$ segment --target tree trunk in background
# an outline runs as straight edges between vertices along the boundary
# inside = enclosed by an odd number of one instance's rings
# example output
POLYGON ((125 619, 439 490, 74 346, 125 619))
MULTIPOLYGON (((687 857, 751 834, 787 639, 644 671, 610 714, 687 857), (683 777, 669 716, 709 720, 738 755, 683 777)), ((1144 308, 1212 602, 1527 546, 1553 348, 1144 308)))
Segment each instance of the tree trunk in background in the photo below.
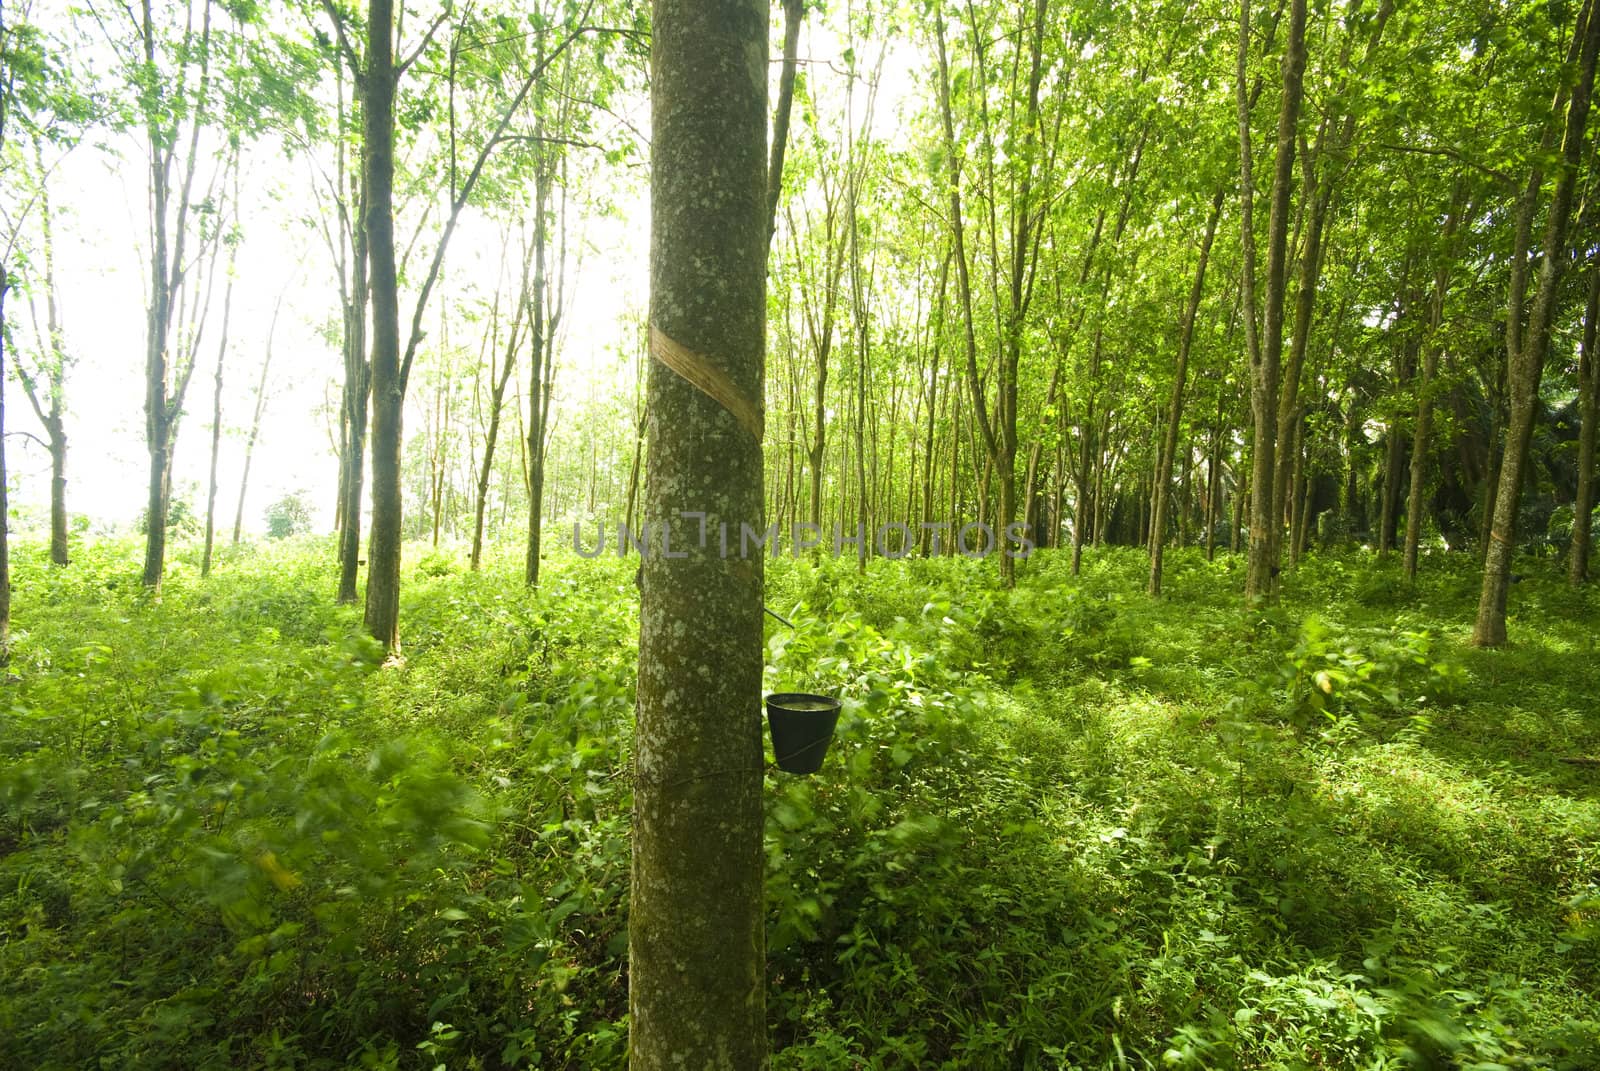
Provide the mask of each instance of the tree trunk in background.
POLYGON ((868 383, 871 337, 871 322, 859 244, 859 195, 862 176, 852 161, 851 171, 852 193, 850 199, 849 250, 853 321, 858 330, 854 355, 856 366, 854 448, 857 505, 856 514, 858 539, 856 543, 857 570, 859 575, 865 575, 870 542, 866 439, 868 383))
POLYGON ((1306 0, 1289 0, 1289 25, 1282 71, 1282 90, 1269 218, 1267 277, 1262 339, 1255 339, 1254 231, 1251 223, 1254 197, 1249 130, 1250 118, 1245 86, 1249 41, 1249 0, 1243 0, 1238 63, 1238 97, 1241 167, 1241 199, 1245 222, 1242 229, 1245 254, 1244 287, 1251 367, 1254 432, 1249 557, 1246 585, 1247 600, 1269 598, 1276 594, 1281 516, 1273 513, 1281 504, 1274 494, 1288 237, 1297 127, 1304 88, 1306 0))
POLYGON ((1404 467, 1404 436, 1397 424, 1392 424, 1385 441, 1385 466, 1382 481, 1382 492, 1377 550, 1380 557, 1388 555, 1394 548, 1400 490, 1401 473, 1404 467))
POLYGON ((552 350, 549 337, 551 329, 546 316, 546 290, 548 283, 546 264, 547 236, 545 217, 548 204, 550 179, 545 161, 541 159, 535 167, 535 194, 534 267, 532 301, 530 348, 531 356, 529 418, 526 446, 529 482, 529 508, 524 577, 527 586, 536 587, 539 581, 545 472, 547 399, 550 387, 551 371, 548 358, 552 350))
POLYGON ((752 1071, 766 1066, 762 773, 762 558, 718 557, 715 538, 702 549, 677 516, 682 510, 704 510, 709 524, 762 526, 763 482, 760 423, 765 347, 767 5, 759 0, 655 0, 652 45, 652 351, 645 517, 680 528, 671 559, 657 540, 642 569, 629 964, 632 1071, 752 1071), (688 366, 722 398, 720 403, 666 366, 688 366))
POLYGON ((1158 598, 1161 592, 1162 564, 1168 503, 1168 491, 1182 416, 1188 364, 1198 310, 1203 294, 1207 263, 1219 221, 1226 189, 1222 188, 1215 196, 1200 250, 1194 280, 1182 323, 1174 373, 1173 393, 1168 407, 1165 430, 1154 479, 1154 499, 1151 525, 1149 582, 1148 589, 1150 596, 1158 598))
MULTIPOLYGON (((1434 286, 1429 312, 1429 324, 1419 380, 1416 419, 1413 431, 1404 551, 1404 568, 1407 579, 1414 581, 1417 575, 1424 492, 1426 480, 1426 461, 1429 453, 1432 417, 1432 392, 1440 352, 1444 344, 1440 334, 1449 275, 1449 264, 1442 263, 1435 268, 1434 286)), ((1454 205, 1445 225, 1445 236, 1447 243, 1455 228, 1460 206, 1454 205)))
MULTIPOLYGON (((5 330, 5 301, 11 286, 9 271, 4 264, 0 264, 0 667, 9 664, 10 650, 11 592, 9 552, 9 520, 8 475, 4 442, 5 431, 4 354, 5 330)), ((0 145, 3 145, 4 117, 3 105, 0 105, 0 145)))
MULTIPOLYGON (((18 379, 30 404, 45 430, 51 463, 51 498, 50 502, 51 562, 57 566, 69 565, 68 522, 65 495, 67 482, 65 472, 68 441, 64 421, 64 383, 68 362, 66 354, 55 275, 53 213, 40 139, 34 137, 34 157, 37 168, 36 181, 44 262, 43 279, 46 303, 46 324, 48 355, 45 376, 48 399, 41 399, 37 383, 23 369, 20 361, 16 362, 18 379)), ((5 367, 0 360, 0 375, 5 367)))
MULTIPOLYGON (((1380 558, 1395 550, 1401 490, 1402 470, 1405 465, 1405 436, 1400 426, 1400 416, 1398 410, 1390 415, 1385 436, 1385 465, 1383 473, 1377 550, 1380 558)), ((1392 387, 1398 391, 1410 380, 1416 363, 1415 354, 1418 344, 1417 333, 1407 329, 1392 357, 1392 387)), ((1397 299, 1399 310, 1394 324, 1398 327, 1404 325, 1415 304, 1409 285, 1410 263, 1402 273, 1401 291, 1397 299)))
MULTIPOLYGON (((225 289, 221 333, 214 373, 213 413, 204 538, 201 572, 202 578, 207 577, 211 569, 215 534, 215 511, 218 486, 217 472, 221 441, 223 376, 229 336, 233 283, 235 275, 237 242, 229 246, 227 275, 228 279, 225 289)), ((237 174, 237 159, 233 162, 234 172, 234 204, 239 205, 237 174)))
MULTIPOLYGON (((398 298, 393 211, 395 69, 393 55, 393 0, 370 0, 364 106, 365 229, 368 244, 372 316, 370 379, 373 514, 368 553, 368 577, 364 618, 367 631, 393 653, 399 649, 398 620, 401 555, 402 499, 400 461, 404 389, 400 367, 398 298)), ((347 527, 353 530, 360 510, 347 514, 347 527)))
MULTIPOLYGON (((518 296, 507 342, 499 373, 491 385, 489 419, 485 435, 484 452, 477 476, 475 491, 474 524, 469 567, 474 571, 480 569, 487 498, 500 425, 505 393, 513 372, 524 316, 528 306, 527 287, 529 270, 528 259, 525 255, 518 296)), ((630 507, 632 491, 630 486, 630 507)))
POLYGON ((1243 525, 1249 498, 1248 472, 1236 472, 1236 486, 1232 503, 1229 554, 1238 554, 1241 529, 1243 525))
POLYGON ((1506 643, 1506 602, 1517 515, 1539 388, 1566 255, 1566 238, 1584 146, 1584 135, 1594 83, 1597 53, 1600 48, 1600 19, 1591 0, 1580 14, 1574 47, 1582 40, 1579 76, 1566 110, 1561 159, 1546 224, 1536 292, 1524 334, 1519 325, 1526 250, 1542 175, 1536 166, 1519 207, 1507 325, 1508 380, 1511 408, 1472 643, 1476 646, 1498 646, 1506 643))
MULTIPOLYGON (((175 205, 171 170, 180 136, 177 118, 168 126, 161 115, 146 108, 145 119, 151 198, 150 304, 147 309, 145 379, 146 443, 149 456, 145 563, 142 578, 145 587, 159 590, 164 570, 173 447, 185 393, 195 364, 191 351, 186 367, 176 368, 170 351, 175 295, 192 269, 185 252, 193 183, 199 156, 198 142, 208 96, 211 4, 204 4, 199 42, 185 32, 183 46, 195 54, 179 60, 198 64, 198 111, 191 116, 187 155, 175 205)), ((152 70, 157 68, 157 43, 151 0, 143 0, 140 11, 140 31, 145 63, 152 70)))
POLYGON ((925 527, 933 521, 936 471, 935 428, 940 404, 939 381, 945 319, 944 313, 950 255, 948 251, 941 259, 933 320, 929 369, 927 420, 925 431, 925 459, 923 481, 922 523, 918 542, 920 556, 927 557, 930 551, 931 529, 925 527))
POLYGON ((780 201, 797 63, 798 39, 805 12, 805 0, 782 0, 785 14, 785 28, 777 107, 774 115, 770 162, 767 174, 766 200, 767 210, 767 242, 769 249, 775 229, 777 209, 780 201))
POLYGON ((276 325, 283 298, 282 294, 275 305, 267 336, 265 353, 255 395, 255 404, 249 433, 246 443, 239 493, 231 540, 235 546, 240 542, 248 482, 254 450, 257 443, 265 409, 266 391, 272 356, 276 325))
MULTIPOLYGON (((1292 495, 1290 478, 1303 472, 1303 457, 1291 459, 1291 450, 1304 454, 1303 428, 1290 435, 1290 427, 1304 420, 1299 401, 1300 380, 1313 324, 1313 314, 1326 247, 1326 228, 1339 176, 1348 165, 1350 144, 1356 129, 1357 114, 1344 105, 1354 72, 1350 63, 1358 24, 1351 19, 1336 63, 1341 75, 1331 99, 1333 107, 1325 111, 1316 136, 1303 154, 1304 192, 1301 208, 1305 228, 1295 295, 1294 326, 1287 362, 1283 370, 1278 407, 1278 437, 1273 499, 1274 516, 1292 513, 1300 501, 1292 495)), ((1394 11, 1396 0, 1380 0, 1378 10, 1367 26, 1366 58, 1370 60, 1394 11)), ((1291 562, 1299 558, 1294 546, 1300 527, 1291 519, 1291 562)), ((1281 546, 1275 545, 1271 556, 1275 566, 1282 562, 1281 546)), ((1275 544, 1281 539, 1281 523, 1272 529, 1275 544)))
POLYGON ((1355 535, 1358 529, 1357 514, 1361 503, 1357 464, 1357 452, 1361 443, 1361 423, 1358 419, 1358 396, 1354 388, 1350 388, 1343 409, 1343 427, 1344 431, 1343 456, 1344 463, 1340 493, 1340 508, 1347 539, 1355 535))
POLYGON ((1306 423, 1303 417, 1297 424, 1299 443, 1296 455, 1294 482, 1294 507, 1291 523, 1290 565, 1297 565, 1303 556, 1307 545, 1315 477, 1312 467, 1309 449, 1305 441, 1306 423))
MULTIPOLYGON (((340 577, 337 599, 342 604, 352 604, 357 600, 359 569, 361 562, 361 524, 369 414, 372 385, 372 369, 367 352, 367 318, 370 295, 369 263, 370 255, 366 221, 366 195, 363 187, 358 206, 358 221, 353 240, 352 271, 353 282, 350 305, 346 310, 344 346, 346 437, 341 484, 342 493, 339 559, 340 577)), ((392 258, 392 229, 390 246, 392 258)))
POLYGON ((1092 519, 1091 473, 1095 447, 1097 387, 1103 343, 1103 324, 1097 324, 1091 353, 1085 414, 1080 426, 1078 458, 1074 473, 1075 495, 1072 543, 1071 574, 1075 577, 1080 574, 1082 550, 1092 519))
POLYGON ((1597 433, 1597 409, 1600 405, 1600 359, 1596 359, 1597 322, 1600 318, 1600 261, 1591 261, 1589 293, 1585 317, 1579 372, 1581 423, 1579 440, 1578 485, 1575 501, 1573 539, 1569 554, 1569 581, 1576 586, 1587 581, 1591 544, 1591 516, 1595 502, 1595 460, 1597 433))
POLYGON ((1504 428, 1508 422, 1503 376, 1502 381, 1489 390, 1490 422, 1487 440, 1488 466, 1483 484, 1478 537, 1477 556, 1480 569, 1487 557, 1499 482, 1500 463, 1503 457, 1504 428))
POLYGON ((446 451, 446 438, 449 425, 450 393, 448 384, 441 384, 436 389, 435 396, 433 437, 429 475, 429 491, 431 502, 431 547, 436 550, 438 546, 448 465, 448 457, 446 451))
POLYGON ((215 533, 215 511, 218 479, 217 474, 221 435, 223 374, 226 332, 224 330, 224 342, 219 351, 214 377, 213 414, 204 540, 201 570, 202 579, 210 574, 215 533))

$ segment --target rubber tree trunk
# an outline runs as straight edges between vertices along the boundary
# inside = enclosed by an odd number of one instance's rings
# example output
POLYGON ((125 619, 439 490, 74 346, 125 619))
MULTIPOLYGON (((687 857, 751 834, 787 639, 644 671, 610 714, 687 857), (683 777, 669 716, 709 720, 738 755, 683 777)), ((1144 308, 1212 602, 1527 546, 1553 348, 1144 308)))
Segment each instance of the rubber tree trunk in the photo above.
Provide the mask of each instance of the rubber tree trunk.
POLYGON ((1595 503, 1595 459, 1597 435, 1597 411, 1600 407, 1600 355, 1596 354, 1597 336, 1597 321, 1600 317, 1600 261, 1590 265, 1590 283, 1579 369, 1581 421, 1579 441, 1578 484, 1574 508, 1574 531, 1569 557, 1569 581, 1576 586, 1587 581, 1591 544, 1591 516, 1595 503))
MULTIPOLYGON (((346 418, 345 453, 341 483, 342 495, 339 556, 340 578, 337 598, 341 604, 353 604, 357 599, 361 546, 361 523, 371 386, 371 371, 367 351, 367 313, 369 301, 369 244, 364 220, 355 227, 352 274, 354 280, 350 305, 345 314, 344 360, 345 366, 344 404, 346 418)), ((365 212, 364 198, 359 211, 365 212)), ((392 230, 390 240, 392 256, 392 230)))
MULTIPOLYGON (((213 414, 209 461, 204 539, 201 570, 202 578, 208 576, 212 565, 216 525, 216 504, 218 489, 218 467, 222 429, 222 399, 226 353, 228 345, 237 244, 229 246, 228 280, 225 288, 223 317, 217 358, 214 371, 213 414)), ((235 159, 234 203, 238 205, 237 163, 235 159)))
POLYGON ((1154 598, 1161 594, 1162 566, 1170 482, 1183 408, 1188 364, 1198 309, 1203 295, 1206 269, 1226 191, 1220 188, 1213 200, 1206 231, 1200 250, 1195 276, 1184 315, 1174 370, 1173 392, 1168 408, 1165 430, 1154 480, 1154 500, 1151 523, 1149 593, 1154 598))
POLYGON ((218 485, 218 464, 220 452, 223 379, 223 360, 220 352, 214 375, 213 416, 207 494, 206 517, 201 572, 203 578, 209 575, 212 563, 215 535, 215 514, 218 485))
POLYGON ((537 587, 540 571, 545 473, 547 400, 553 371, 550 359, 553 349, 550 340, 551 327, 547 322, 546 226, 545 217, 549 194, 549 170, 542 160, 536 167, 535 182, 534 278, 532 291, 530 396, 527 441, 529 507, 524 576, 525 584, 537 587))
MULTIPOLYGON (((475 486, 474 524, 469 567, 474 571, 480 568, 484 534, 486 506, 506 389, 513 373, 520 338, 523 312, 526 306, 526 300, 519 299, 510 329, 510 335, 499 372, 491 386, 488 420, 482 457, 475 486)), ((522 293, 526 293, 527 271, 524 267, 522 293)))
POLYGON ((1080 575, 1083 545, 1087 536, 1093 511, 1091 493, 1092 459, 1097 449, 1095 442, 1097 389, 1103 337, 1103 325, 1097 325, 1088 374, 1086 410, 1080 426, 1078 458, 1074 473, 1075 492, 1072 541, 1071 574, 1075 577, 1080 575))
POLYGON ((1430 448, 1432 416, 1432 391, 1443 341, 1439 337, 1448 280, 1447 268, 1436 269, 1434 290, 1430 307, 1428 338, 1424 352, 1418 388, 1417 410, 1412 444, 1404 546, 1404 571, 1408 580, 1414 581, 1417 575, 1427 461, 1430 448))
MULTIPOLYGON (((1252 369, 1252 408, 1255 426, 1249 556, 1246 584, 1246 599, 1269 598, 1276 594, 1281 523, 1281 501, 1275 501, 1276 458, 1290 210, 1298 119, 1304 92, 1306 0, 1290 0, 1288 33, 1282 68, 1282 88, 1269 215, 1267 277, 1263 316, 1263 338, 1250 346, 1252 369)), ((1239 65, 1239 124, 1241 132, 1241 205, 1249 206, 1254 198, 1250 164, 1249 111, 1243 86, 1249 41, 1247 0, 1242 8, 1239 65)), ((1254 334, 1254 234, 1248 223, 1244 228, 1247 329, 1254 334)))
POLYGON ((57 566, 69 565, 68 521, 66 505, 66 463, 68 442, 64 424, 63 405, 64 383, 68 366, 56 287, 52 209, 40 142, 36 135, 34 142, 35 158, 38 168, 38 206, 44 258, 44 283, 49 351, 49 366, 44 377, 48 396, 41 400, 34 380, 22 375, 17 376, 26 396, 45 429, 51 462, 51 563, 57 566))
MULTIPOLYGON (((184 271, 189 268, 185 249, 199 141, 209 83, 211 7, 205 4, 198 39, 184 44, 194 50, 198 71, 197 100, 201 103, 189 120, 188 143, 181 181, 174 187, 171 171, 172 140, 180 134, 177 125, 164 126, 161 117, 147 108, 145 117, 151 196, 150 303, 147 310, 145 381, 146 393, 146 442, 149 456, 146 553, 142 578, 145 587, 159 591, 164 569, 173 446, 187 385, 195 364, 193 351, 183 369, 175 369, 171 351, 174 297, 183 287, 184 271)), ((156 69, 158 42, 151 1, 140 4, 140 35, 146 67, 156 69)))
POLYGON ((779 97, 774 118, 770 161, 767 179, 767 240, 769 249, 775 226, 777 211, 780 200, 797 65, 798 40, 806 8, 804 0, 782 0, 785 16, 785 26, 782 63, 779 85, 779 97))
POLYGON ((715 533, 701 545, 679 511, 704 511, 711 533, 721 524, 762 526, 763 478, 760 419, 765 353, 767 70, 767 4, 761 0, 654 0, 652 48, 651 368, 648 392, 648 467, 643 512, 658 534, 642 566, 630 932, 630 1068, 637 1071, 689 1068, 747 1071, 766 1067, 761 706, 763 564, 760 556, 719 558, 715 533), (678 525, 670 558, 660 534, 663 522, 678 525), (666 360, 703 384, 698 389, 666 360))
POLYGON ((69 562, 68 518, 65 499, 67 480, 65 473, 67 446, 65 435, 51 434, 50 439, 51 473, 51 545, 50 556, 53 565, 66 566, 69 562))
MULTIPOLYGON (((364 119, 365 204, 372 306, 371 377, 373 514, 368 554, 368 576, 364 621, 369 633, 392 652, 399 648, 398 624, 402 507, 400 455, 404 387, 400 372, 399 319, 392 204, 395 71, 393 57, 393 0, 370 0, 364 119)), ((347 528, 354 531, 358 511, 346 514, 347 528)))
POLYGON ((9 529, 8 475, 4 445, 5 425, 4 367, 5 363, 4 341, 5 337, 5 299, 11 285, 9 271, 0 263, 0 665, 9 664, 9 639, 11 615, 11 593, 9 551, 9 529))
POLYGON ((255 447, 258 441, 267 399, 267 387, 271 364, 276 325, 282 300, 281 294, 269 326, 265 352, 255 394, 255 401, 250 429, 246 442, 238 498, 231 539, 233 546, 241 541, 243 519, 248 483, 255 447))
MULTIPOLYGON (((1524 331, 1508 331, 1508 375, 1510 415, 1485 559, 1482 589, 1472 640, 1474 646, 1498 646, 1506 643, 1506 606, 1516 521, 1541 378, 1566 258, 1566 239, 1580 167, 1600 41, 1600 17, 1589 3, 1579 18, 1581 46, 1580 76, 1567 105, 1562 143, 1562 158, 1551 198, 1534 302, 1524 331)), ((1518 228, 1526 235, 1536 197, 1525 197, 1519 213, 1518 228)), ((1521 302, 1513 287, 1507 323, 1519 313, 1521 302)), ((1528 189, 1536 194, 1541 185, 1537 171, 1528 189)))

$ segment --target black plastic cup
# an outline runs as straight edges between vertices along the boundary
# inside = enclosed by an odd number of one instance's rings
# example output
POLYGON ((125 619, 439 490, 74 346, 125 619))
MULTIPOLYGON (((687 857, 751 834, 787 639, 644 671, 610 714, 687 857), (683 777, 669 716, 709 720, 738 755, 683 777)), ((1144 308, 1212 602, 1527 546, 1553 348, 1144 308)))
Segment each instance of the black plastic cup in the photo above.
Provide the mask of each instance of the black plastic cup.
POLYGON ((766 710, 776 763, 784 771, 797 774, 813 774, 821 768, 837 724, 841 705, 839 700, 831 697, 805 693, 774 693, 766 697, 766 710))

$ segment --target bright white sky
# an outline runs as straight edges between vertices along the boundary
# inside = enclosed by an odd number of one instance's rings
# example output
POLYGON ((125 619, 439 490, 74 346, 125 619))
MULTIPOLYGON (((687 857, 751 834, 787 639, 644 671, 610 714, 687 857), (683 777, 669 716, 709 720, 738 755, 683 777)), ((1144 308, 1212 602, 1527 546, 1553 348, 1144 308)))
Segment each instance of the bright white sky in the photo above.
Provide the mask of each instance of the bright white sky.
MULTIPOLYGON (((314 210, 308 165, 257 147, 244 176, 244 214, 225 371, 218 528, 231 527, 255 389, 274 304, 285 295, 275 334, 268 408, 256 450, 244 517, 247 530, 260 530, 265 506, 292 490, 309 492, 319 528, 330 528, 338 473, 333 442, 342 369, 336 334, 323 329, 338 313, 337 288, 323 238, 299 221, 314 210)), ((68 383, 68 509, 91 516, 97 529, 130 524, 144 508, 148 464, 143 431, 143 381, 148 227, 143 147, 130 137, 112 141, 110 153, 85 143, 66 158, 53 175, 58 289, 67 348, 77 361, 68 383)), ((633 188, 618 193, 617 215, 575 223, 587 246, 567 314, 556 399, 590 397, 596 376, 616 374, 615 348, 648 303, 648 191, 642 168, 628 172, 633 188)), ((221 281, 175 449, 174 491, 203 511, 209 453, 212 381, 221 312, 221 281)), ((462 220, 430 307, 430 328, 453 290, 493 291, 500 251, 497 230, 481 217, 462 220)), ((16 485, 12 507, 22 510, 24 530, 47 523, 49 458, 38 442, 16 434, 7 437, 8 459, 16 485)), ((875 126, 892 132, 921 61, 911 42, 890 49, 875 126)), ((841 83, 823 64, 844 52, 840 38, 827 27, 808 26, 801 48, 817 80, 841 83)), ((8 384, 8 430, 42 433, 15 380, 8 384)), ((15 293, 6 308, 21 345, 32 339, 26 298, 15 293)), ((413 377, 407 417, 407 436, 420 433, 423 419, 417 388, 425 352, 413 377)), ((649 130, 647 101, 624 107, 634 129, 649 130)), ((402 294, 402 331, 408 324, 412 299, 402 294)), ((452 346, 477 351, 476 340, 454 339, 452 346)), ((410 237, 402 220, 400 243, 410 237)))

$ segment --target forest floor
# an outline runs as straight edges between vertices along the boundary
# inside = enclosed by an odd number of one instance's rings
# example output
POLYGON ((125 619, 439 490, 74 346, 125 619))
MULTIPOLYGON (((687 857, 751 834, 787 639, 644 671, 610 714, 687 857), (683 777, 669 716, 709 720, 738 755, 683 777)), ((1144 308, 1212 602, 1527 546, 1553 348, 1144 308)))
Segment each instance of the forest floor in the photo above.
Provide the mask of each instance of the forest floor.
MULTIPOLYGON (((1318 556, 1285 573, 1281 606, 1247 611, 1238 558, 1169 553, 1165 600, 1145 597, 1143 554, 1091 549, 1079 579, 1048 553, 1026 564, 1015 591, 996 589, 993 562, 918 562, 770 562, 767 601, 794 624, 768 627, 769 686, 840 694, 845 710, 824 770, 813 778, 768 773, 769 1009, 775 1068, 1600 1068, 1600 765, 1600 730, 1597 596, 1567 589, 1554 559, 1520 562, 1506 650, 1466 647, 1478 580, 1471 556, 1431 554, 1416 586, 1372 555, 1318 556)), ((637 616, 631 564, 554 556, 540 593, 525 593, 513 552, 473 575, 451 554, 410 552, 402 613, 405 664, 383 667, 353 608, 334 607, 331 544, 312 540, 230 550, 205 582, 183 550, 158 602, 140 588, 138 547, 86 545, 68 570, 50 570, 38 545, 17 549, 14 648, 0 719, 0 1068, 623 1067, 625 1050, 629 757, 637 616)))

